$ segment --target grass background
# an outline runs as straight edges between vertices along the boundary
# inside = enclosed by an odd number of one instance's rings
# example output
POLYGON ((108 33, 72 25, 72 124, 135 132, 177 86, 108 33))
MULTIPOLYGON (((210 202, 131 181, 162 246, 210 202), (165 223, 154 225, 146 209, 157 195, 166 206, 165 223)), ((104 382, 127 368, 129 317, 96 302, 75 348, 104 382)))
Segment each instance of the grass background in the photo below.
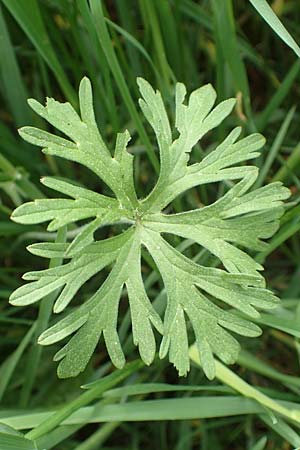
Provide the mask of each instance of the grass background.
MULTIPOLYGON (((0 5, 0 196, 0 250, 1 256, 0 285, 0 450, 23 449, 91 450, 95 449, 216 450, 288 450, 300 447, 299 395, 300 311, 300 208, 299 203, 300 167, 299 116, 297 108, 300 96, 300 63, 296 55, 270 27, 247 0, 117 0, 113 1, 85 0, 1 0, 0 5), (30 96, 42 101, 47 96, 78 105, 76 92, 80 79, 87 74, 93 83, 98 124, 106 141, 113 148, 116 133, 126 127, 133 134, 132 149, 136 156, 136 181, 139 194, 143 196, 154 185, 157 154, 152 133, 138 110, 136 76, 143 76, 161 91, 172 115, 174 81, 183 81, 190 91, 209 81, 216 87, 219 101, 234 95, 239 99, 236 111, 194 153, 197 158, 222 139, 233 126, 242 125, 245 133, 261 131, 268 140, 262 155, 255 163, 261 167, 259 185, 276 180, 283 181, 293 193, 279 231, 271 240, 267 251, 256 256, 257 260, 264 263, 268 285, 283 299, 281 307, 272 314, 262 314, 260 322, 264 330, 262 338, 243 340, 243 350, 236 365, 227 371, 220 367, 217 380, 208 383, 196 363, 187 378, 178 379, 175 370, 164 361, 156 360, 150 368, 130 366, 130 372, 92 386, 83 393, 79 387, 112 372, 103 345, 99 347, 87 370, 78 379, 58 380, 52 359, 57 347, 41 348, 36 345, 36 338, 51 322, 49 299, 29 308, 16 308, 8 305, 7 297, 21 282, 20 275, 27 270, 43 268, 44 262, 26 252, 25 245, 54 237, 41 226, 20 226, 9 221, 12 209, 26 200, 52 194, 39 184, 39 177, 46 174, 68 177, 94 189, 100 188, 91 174, 74 164, 42 156, 38 150, 20 140, 17 133, 17 127, 28 124, 45 128, 46 124, 31 112, 25 100, 30 96), (7 427, 20 430, 36 441, 31 442, 7 427), (127 379, 121 391, 108 391, 123 380, 127 379), (60 411, 51 417, 52 410, 60 411), (142 387, 139 383, 152 383, 142 387)), ((296 0, 273 0, 272 7, 296 41, 300 42, 300 3, 296 0)), ((213 185, 191 190, 178 207, 188 209, 201 202, 208 203, 222 194, 224 185, 213 185)), ((162 286, 153 273, 146 273, 149 292, 152 300, 161 294, 162 286)), ((129 323, 125 317, 121 327, 123 339, 127 338, 128 360, 138 357, 131 344, 129 323)), ((202 264, 211 263, 203 252, 199 257, 202 264)), ((93 286, 92 281, 83 293, 86 297, 93 286)))

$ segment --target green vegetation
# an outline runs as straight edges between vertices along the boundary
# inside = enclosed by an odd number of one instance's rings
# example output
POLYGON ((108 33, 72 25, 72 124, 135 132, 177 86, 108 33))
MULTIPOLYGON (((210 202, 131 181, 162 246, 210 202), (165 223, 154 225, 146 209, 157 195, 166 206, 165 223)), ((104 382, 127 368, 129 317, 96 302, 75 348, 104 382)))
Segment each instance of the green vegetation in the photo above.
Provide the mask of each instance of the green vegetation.
POLYGON ((288 450, 300 448, 300 379, 299 374, 300 300, 300 157, 298 104, 300 68, 299 30, 300 6, 297 0, 268 2, 264 1, 118 0, 112 2, 96 0, 2 0, 0 7, 1 103, 0 192, 1 279, 0 450, 44 449, 71 450, 115 449, 234 450, 288 450))

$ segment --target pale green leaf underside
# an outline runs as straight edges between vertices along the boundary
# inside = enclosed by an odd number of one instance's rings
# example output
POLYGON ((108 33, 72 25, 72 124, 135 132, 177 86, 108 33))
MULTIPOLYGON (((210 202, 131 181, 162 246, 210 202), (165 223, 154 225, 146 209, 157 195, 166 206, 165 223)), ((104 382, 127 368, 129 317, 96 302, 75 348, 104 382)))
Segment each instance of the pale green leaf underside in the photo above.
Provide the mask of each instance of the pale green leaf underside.
POLYGON ((283 210, 282 203, 290 194, 279 182, 251 191, 258 174, 257 168, 240 164, 258 156, 265 139, 260 134, 254 134, 239 140, 241 128, 234 129, 225 140, 198 163, 188 165, 190 151, 206 133, 219 125, 234 107, 234 99, 227 100, 214 107, 216 93, 210 84, 193 91, 185 104, 186 88, 179 82, 176 87, 175 127, 179 138, 172 140, 172 129, 160 93, 154 90, 146 80, 138 79, 141 95, 140 106, 156 135, 161 167, 159 177, 151 193, 144 199, 137 199, 133 178, 133 156, 126 150, 130 137, 128 131, 118 134, 113 155, 108 150, 98 130, 94 117, 91 84, 85 77, 79 86, 80 117, 70 104, 48 99, 45 107, 34 100, 29 101, 30 106, 41 116, 64 134, 66 139, 31 127, 23 127, 19 132, 25 140, 42 147, 45 153, 71 160, 86 166, 107 184, 115 196, 109 197, 93 192, 72 182, 52 177, 42 179, 43 184, 67 196, 59 199, 39 199, 18 207, 11 216, 14 221, 25 224, 49 222, 48 231, 55 231, 62 226, 90 219, 73 240, 65 244, 41 243, 29 246, 28 251, 45 258, 63 257, 66 261, 63 266, 25 274, 24 279, 32 281, 17 289, 9 299, 13 305, 26 305, 34 303, 52 292, 58 292, 53 312, 62 312, 75 296, 79 296, 81 287, 102 270, 107 277, 93 295, 41 335, 39 341, 42 345, 49 345, 73 335, 55 357, 59 364, 58 372, 61 377, 75 376, 85 368, 102 335, 112 362, 118 367, 124 366, 125 358, 117 331, 119 304, 124 292, 127 292, 132 323, 133 339, 145 364, 152 363, 156 350, 155 328, 162 336, 159 353, 161 358, 167 355, 183 376, 189 369, 187 320, 191 324, 204 371, 210 379, 215 375, 214 354, 226 363, 233 363, 238 356, 239 344, 230 332, 251 337, 258 336, 261 330, 245 317, 259 317, 259 309, 275 308, 278 300, 265 286, 263 277, 258 273, 263 269, 245 250, 263 250, 267 244, 263 241, 276 233, 283 210), (224 180, 236 181, 223 197, 211 204, 195 210, 174 214, 166 214, 162 211, 171 201, 192 187, 224 180), (145 290, 141 267, 141 248, 146 248, 155 262, 167 291, 167 305, 163 320, 156 311, 145 290), (217 257, 225 269, 205 267, 191 261, 166 241, 165 233, 191 239, 217 257), (100 226, 125 222, 130 228, 116 236, 100 241, 94 241, 94 233, 100 226), (243 316, 235 314, 233 310, 240 311, 243 316))

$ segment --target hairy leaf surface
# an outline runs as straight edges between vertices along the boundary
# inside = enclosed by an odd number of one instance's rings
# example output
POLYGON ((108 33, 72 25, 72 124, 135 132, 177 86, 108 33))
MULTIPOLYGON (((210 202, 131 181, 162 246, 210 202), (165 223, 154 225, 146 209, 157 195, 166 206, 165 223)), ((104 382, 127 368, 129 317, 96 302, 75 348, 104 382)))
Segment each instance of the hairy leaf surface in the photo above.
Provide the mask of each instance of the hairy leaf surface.
POLYGON ((133 339, 145 364, 152 363, 156 350, 155 328, 162 336, 159 353, 161 359, 167 355, 182 376, 189 371, 188 347, 189 343, 188 322, 192 327, 203 369, 210 379, 215 375, 214 354, 227 364, 235 362, 240 346, 232 333, 251 337, 258 336, 262 331, 249 319, 259 317, 259 309, 270 309, 277 305, 278 299, 266 287, 260 272, 263 268, 248 254, 247 250, 261 251, 267 245, 264 240, 276 233, 283 210, 282 201, 289 197, 289 191, 278 182, 250 191, 258 175, 258 169, 245 162, 258 156, 265 139, 257 133, 239 140, 241 129, 236 127, 224 141, 197 163, 189 164, 191 150, 203 136, 216 127, 230 114, 235 103, 233 99, 223 101, 215 107, 216 93, 210 84, 193 91, 185 103, 186 87, 179 82, 176 87, 175 100, 175 122, 173 131, 160 93, 154 90, 146 80, 138 79, 141 94, 140 107, 155 133, 160 155, 160 173, 155 186, 146 198, 137 199, 133 175, 133 156, 126 150, 130 139, 128 131, 118 134, 113 155, 109 151, 100 134, 94 116, 91 83, 84 77, 79 88, 80 115, 67 103, 61 103, 49 98, 45 107, 34 100, 28 100, 33 110, 64 134, 65 139, 32 127, 23 127, 19 132, 25 140, 43 148, 43 152, 80 163, 95 173, 114 192, 114 198, 93 192, 72 182, 52 177, 41 179, 44 185, 68 197, 55 199, 38 199, 18 207, 11 216, 14 221, 25 224, 49 222, 48 231, 54 231, 63 226, 89 219, 88 224, 80 228, 75 238, 66 244, 40 243, 29 246, 28 251, 45 258, 63 257, 65 262, 62 266, 25 274, 23 278, 31 282, 19 288, 11 295, 10 302, 15 305, 29 305, 55 291, 59 292, 54 307, 56 313, 63 311, 75 297, 80 296, 80 288, 94 276, 103 271, 97 291, 40 336, 39 343, 49 345, 71 336, 67 343, 56 355, 55 360, 60 361, 58 372, 61 377, 75 376, 86 367, 102 335, 110 357, 116 367, 123 367, 125 359, 118 333, 118 316, 120 300, 127 293, 131 315, 133 339), (230 182, 230 187, 224 195, 213 203, 190 211, 169 214, 164 210, 175 198, 191 188, 204 184, 222 181, 230 182), (142 248, 150 254, 162 278, 167 294, 167 306, 162 320, 147 295, 142 274, 142 248), (167 234, 190 239, 219 259, 219 268, 205 267, 189 259, 172 246, 167 234), (125 223, 129 227, 118 235, 97 241, 94 237, 95 231, 104 225, 125 223), (243 317, 233 312, 243 312, 243 317))

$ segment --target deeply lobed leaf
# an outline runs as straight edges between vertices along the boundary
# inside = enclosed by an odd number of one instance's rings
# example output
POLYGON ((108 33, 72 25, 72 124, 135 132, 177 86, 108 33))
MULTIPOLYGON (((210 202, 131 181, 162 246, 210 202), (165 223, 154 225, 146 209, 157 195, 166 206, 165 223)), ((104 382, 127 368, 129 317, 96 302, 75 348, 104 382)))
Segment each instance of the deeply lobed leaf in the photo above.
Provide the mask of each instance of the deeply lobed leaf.
POLYGON ((189 370, 188 346, 189 342, 187 322, 191 324, 204 371, 210 379, 215 375, 214 354, 229 365, 236 360, 240 346, 230 332, 251 337, 258 336, 261 330, 246 317, 259 317, 259 309, 270 309, 277 305, 278 299, 266 288, 260 272, 263 268, 247 253, 247 249, 262 250, 267 244, 263 241, 276 233, 283 210, 282 203, 290 194, 279 182, 251 191, 258 174, 256 167, 240 164, 258 156, 265 139, 257 133, 239 140, 241 129, 236 127, 224 141, 197 163, 188 165, 189 156, 196 143, 209 131, 218 126, 231 111, 235 102, 231 98, 214 107, 216 93, 210 84, 193 91, 185 105, 186 88, 180 82, 176 87, 175 127, 179 136, 173 141, 171 127, 161 95, 142 79, 137 80, 142 96, 140 106, 156 135, 160 156, 161 169, 156 185, 146 198, 138 199, 135 191, 133 173, 133 156, 126 150, 130 137, 128 131, 118 134, 113 157, 106 146, 97 128, 93 110, 91 85, 88 79, 84 77, 79 88, 80 117, 68 102, 62 104, 50 98, 44 107, 33 99, 28 102, 36 112, 68 138, 63 138, 28 126, 20 130, 21 137, 42 148, 45 153, 76 161, 93 171, 114 192, 114 197, 104 196, 65 180, 48 177, 42 180, 43 184, 70 198, 40 199, 25 204, 13 211, 12 220, 26 224, 49 222, 48 231, 55 231, 62 226, 90 219, 86 226, 79 228, 76 237, 66 244, 46 243, 33 244, 27 249, 34 254, 48 258, 58 257, 68 260, 63 266, 25 274, 24 278, 32 282, 22 286, 13 293, 9 301, 16 305, 26 305, 36 302, 52 292, 58 292, 53 312, 62 312, 75 296, 80 297, 80 287, 102 270, 106 277, 95 293, 40 336, 39 343, 49 345, 73 335, 55 357, 59 364, 58 372, 61 377, 75 376, 86 367, 102 335, 112 362, 118 367, 123 367, 125 359, 117 330, 119 303, 125 288, 128 296, 132 325, 133 339, 145 364, 151 364, 157 347, 153 327, 163 336, 159 352, 161 359, 167 355, 182 376, 189 370), (221 198, 209 205, 190 211, 167 215, 163 209, 180 194, 193 187, 220 181, 237 181, 221 198), (143 247, 150 253, 162 278, 167 294, 167 304, 163 322, 146 292, 141 269, 143 247), (215 256, 224 268, 205 267, 188 259, 167 241, 165 233, 192 240, 215 256), (98 241, 94 241, 94 233, 99 227, 114 223, 126 223, 130 227, 119 235, 98 241), (234 310, 244 315, 235 314, 234 310))

